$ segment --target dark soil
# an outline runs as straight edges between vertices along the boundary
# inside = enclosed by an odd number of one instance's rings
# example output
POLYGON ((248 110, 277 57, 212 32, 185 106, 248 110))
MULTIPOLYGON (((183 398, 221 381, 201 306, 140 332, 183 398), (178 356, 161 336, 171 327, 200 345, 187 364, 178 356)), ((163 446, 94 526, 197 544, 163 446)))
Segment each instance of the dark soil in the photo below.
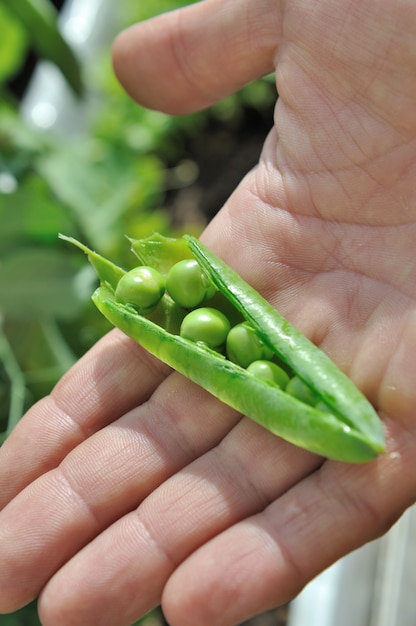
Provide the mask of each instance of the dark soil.
POLYGON ((184 142, 183 151, 179 158, 188 159, 196 164, 199 173, 194 183, 181 189, 177 189, 167 196, 167 204, 173 217, 173 227, 179 227, 197 222, 204 223, 209 222, 221 208, 243 178, 257 163, 266 137, 273 123, 273 105, 269 105, 262 110, 255 109, 247 106, 239 109, 237 120, 224 122, 214 116, 209 116, 205 128, 188 137, 184 142))

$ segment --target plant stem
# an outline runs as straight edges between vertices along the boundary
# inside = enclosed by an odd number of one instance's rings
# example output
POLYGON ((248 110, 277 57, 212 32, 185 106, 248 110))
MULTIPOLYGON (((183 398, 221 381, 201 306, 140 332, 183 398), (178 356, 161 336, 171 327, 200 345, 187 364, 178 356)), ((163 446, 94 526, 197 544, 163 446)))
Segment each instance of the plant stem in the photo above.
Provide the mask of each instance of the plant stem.
POLYGON ((2 435, 1 442, 8 436, 22 416, 24 411, 25 388, 25 378, 11 347, 3 331, 0 330, 0 357, 7 375, 10 378, 11 388, 7 430, 2 435))

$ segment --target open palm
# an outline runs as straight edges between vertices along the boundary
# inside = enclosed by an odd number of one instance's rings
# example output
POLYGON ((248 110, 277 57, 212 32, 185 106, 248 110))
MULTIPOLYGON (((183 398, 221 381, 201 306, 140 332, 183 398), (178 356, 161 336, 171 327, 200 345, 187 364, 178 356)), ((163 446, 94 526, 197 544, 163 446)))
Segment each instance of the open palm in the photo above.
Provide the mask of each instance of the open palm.
POLYGON ((109 334, 69 372, 50 396, 39 403, 24 417, 0 453, 0 611, 12 610, 40 594, 39 612, 45 625, 127 626, 160 601, 171 626, 233 626, 253 614, 289 600, 315 575, 344 554, 384 532, 416 497, 416 386, 414 382, 416 343, 416 112, 416 5, 409 1, 281 0, 207 0, 130 29, 115 44, 115 68, 124 86, 140 102, 178 115, 206 106, 259 75, 275 69, 279 96, 273 126, 257 166, 249 173, 204 233, 203 239, 344 369, 376 406, 385 425, 388 451, 375 461, 362 466, 326 461, 278 439, 155 360, 116 330, 109 334))

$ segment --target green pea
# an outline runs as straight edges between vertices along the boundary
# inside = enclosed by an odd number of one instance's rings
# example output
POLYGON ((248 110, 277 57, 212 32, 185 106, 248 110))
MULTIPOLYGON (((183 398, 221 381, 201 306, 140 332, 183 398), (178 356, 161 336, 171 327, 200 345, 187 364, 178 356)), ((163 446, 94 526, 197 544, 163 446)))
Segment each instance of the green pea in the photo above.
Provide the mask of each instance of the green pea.
POLYGON ((295 377, 291 378, 286 387, 286 392, 291 395, 305 403, 314 406, 318 402, 319 398, 298 376, 293 376, 295 377))
POLYGON ((228 334, 226 344, 226 351, 228 359, 246 369, 253 361, 264 360, 270 360, 273 356, 272 350, 267 347, 253 328, 248 324, 243 322, 233 327, 228 334))
POLYGON ((185 338, 197 343, 202 343, 213 349, 217 348, 223 345, 230 329, 230 323, 226 316, 215 308, 203 307, 194 310, 186 315, 181 324, 180 335, 185 338))
POLYGON ((142 314, 147 314, 153 311, 157 306, 165 291, 165 281, 163 276, 158 271, 151 267, 147 266, 141 266, 133 269, 123 275, 117 285, 115 292, 116 299, 120 302, 132 305, 142 314))
POLYGON ((166 281, 166 287, 169 294, 174 301, 181 306, 187 308, 195 308, 208 299, 214 296, 216 291, 215 287, 201 269, 197 261, 192 259, 185 259, 174 264, 168 273, 166 281))
POLYGON ((258 378, 264 380, 268 380, 274 383, 282 389, 285 389, 287 384, 290 380, 288 374, 280 367, 271 361, 263 360, 258 360, 253 362, 247 367, 247 371, 251 373, 258 378))

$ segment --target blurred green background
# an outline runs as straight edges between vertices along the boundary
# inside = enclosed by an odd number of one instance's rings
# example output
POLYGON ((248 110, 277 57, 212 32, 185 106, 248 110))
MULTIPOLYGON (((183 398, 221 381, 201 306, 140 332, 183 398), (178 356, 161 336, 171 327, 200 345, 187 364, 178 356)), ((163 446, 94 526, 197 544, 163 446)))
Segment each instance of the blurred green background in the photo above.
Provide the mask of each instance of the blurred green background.
MULTIPOLYGON (((272 123, 275 90, 273 77, 264 77, 210 109, 197 114, 174 118, 144 109, 132 102, 115 80, 111 64, 111 30, 94 57, 77 55, 60 34, 56 20, 62 0, 0 0, 0 239, 0 444, 31 404, 49 392, 62 374, 110 328, 89 300, 96 281, 83 255, 57 239, 60 232, 77 238, 121 265, 130 266, 130 253, 124 234, 137 238, 158 231, 169 236, 189 232, 198 235, 245 173, 256 163, 263 140, 272 123), (35 65, 43 58, 58 68, 70 89, 75 107, 93 101, 93 114, 87 116, 80 133, 60 133, 30 125, 21 112, 35 65)), ((114 33, 135 22, 192 2, 172 0, 119 0, 114 33)), ((38 625, 35 604, 13 614, 0 617, 0 626, 38 625)), ((165 623, 157 611, 140 622, 152 626, 165 623)))

